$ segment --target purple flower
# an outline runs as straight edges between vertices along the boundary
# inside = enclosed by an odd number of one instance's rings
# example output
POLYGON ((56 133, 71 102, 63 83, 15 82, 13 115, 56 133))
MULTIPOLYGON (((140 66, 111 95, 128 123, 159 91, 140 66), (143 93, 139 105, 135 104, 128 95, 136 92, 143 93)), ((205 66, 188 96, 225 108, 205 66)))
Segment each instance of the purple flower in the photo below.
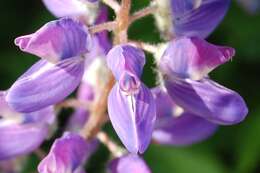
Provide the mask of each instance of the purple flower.
POLYGON ((58 18, 63 17, 76 17, 82 19, 88 24, 93 24, 97 15, 98 11, 99 7, 98 9, 99 3, 98 5, 98 0, 43 0, 44 3, 47 8, 52 14, 58 18))
POLYGON ((190 36, 188 37, 194 36, 204 38, 208 36, 216 27, 224 17, 228 9, 231 0, 162 0, 158 0, 157 4, 159 8, 158 12, 155 14, 157 25, 164 35, 171 36, 169 37, 190 36))
POLYGON ((38 167, 38 171, 41 173, 74 173, 78 172, 85 159, 88 154, 90 148, 89 148, 88 144, 83 138, 76 134, 72 133, 66 133, 60 138, 55 140, 55 141, 51 148, 50 152, 40 163, 38 167))
POLYGON ((0 134, 1 138, 0 143, 0 160, 4 160, 9 159, 15 157, 19 155, 27 154, 33 151, 38 148, 48 135, 48 128, 50 124, 54 121, 54 115, 53 108, 49 107, 32 113, 26 114, 22 114, 15 111, 10 108, 5 101, 4 98, 5 93, 0 91, 0 134))
POLYGON ((156 102, 157 118, 154 131, 153 132, 153 139, 156 143, 170 145, 180 146, 185 145, 189 145, 194 143, 199 142, 211 136, 217 129, 217 125, 206 120, 194 114, 187 112, 175 104, 167 93, 158 87, 152 90, 156 102))
POLYGON ((122 142, 129 151, 133 153, 143 153, 147 148, 150 142, 156 116, 155 103, 152 94, 148 88, 139 80, 141 76, 143 67, 145 63, 145 57, 144 53, 140 50, 131 46, 127 45, 119 45, 110 50, 107 56, 107 62, 109 67, 112 71, 117 81, 110 93, 108 100, 108 110, 110 119, 114 128, 122 142))
POLYGON ((75 20, 68 18, 62 18, 62 19, 50 22, 46 24, 33 34, 28 35, 19 37, 15 39, 15 43, 22 51, 30 53, 47 60, 54 63, 70 58, 75 57, 79 57, 89 51, 91 47, 91 37, 89 33, 87 28, 82 23, 77 20, 75 20))
POLYGON ((167 89, 168 93, 175 102, 186 110, 202 117, 214 123, 226 125, 238 123, 244 119, 248 112, 246 104, 239 94, 220 85, 214 82, 208 78, 207 74, 219 65, 226 62, 234 56, 234 49, 225 47, 214 46, 198 38, 181 38, 171 41, 160 61, 160 68, 165 78, 164 84, 167 89))
POLYGON ((84 59, 87 52, 89 51, 92 41, 88 32, 84 25, 77 21, 68 18, 64 18, 59 20, 48 23, 35 33, 30 35, 17 38, 16 43, 23 51, 31 53, 41 57, 44 60, 41 60, 34 65, 13 84, 7 93, 6 100, 11 107, 17 111, 26 113, 36 111, 59 102, 61 101, 77 88, 82 78, 84 71, 84 59))
POLYGON ((147 165, 146 164, 144 160, 137 155, 133 154, 130 154, 123 156, 119 158, 113 160, 109 163, 108 170, 109 173, 151 173, 151 171, 147 165))
POLYGON ((176 77, 183 78, 189 78, 195 80, 199 80, 205 77, 210 72, 220 65, 230 60, 235 54, 235 50, 229 47, 217 46, 209 43, 202 39, 194 37, 188 38, 190 37, 183 37, 175 39, 168 44, 168 47, 165 51, 161 61, 160 62, 160 66, 164 73, 169 74, 176 77))

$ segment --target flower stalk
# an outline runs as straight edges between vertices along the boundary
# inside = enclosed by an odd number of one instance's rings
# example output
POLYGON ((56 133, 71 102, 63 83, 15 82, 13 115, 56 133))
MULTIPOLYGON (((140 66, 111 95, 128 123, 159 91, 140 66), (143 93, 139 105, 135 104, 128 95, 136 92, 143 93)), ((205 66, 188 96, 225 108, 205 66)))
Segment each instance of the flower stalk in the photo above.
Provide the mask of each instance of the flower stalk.
POLYGON ((136 22, 135 21, 147 16, 153 14, 157 9, 155 5, 150 5, 152 6, 149 6, 140 10, 140 11, 135 12, 131 17, 130 19, 130 23, 136 22))
POLYGON ((109 31, 113 31, 116 27, 117 23, 116 25, 116 21, 109 21, 111 22, 107 22, 96 25, 89 27, 89 30, 91 34, 94 34, 105 30, 109 31))
POLYGON ((101 131, 101 133, 100 131, 97 135, 97 137, 99 140, 101 142, 106 146, 111 153, 112 153, 113 157, 119 157, 123 156, 126 152, 123 148, 118 145, 113 141, 112 141, 106 133, 101 131))

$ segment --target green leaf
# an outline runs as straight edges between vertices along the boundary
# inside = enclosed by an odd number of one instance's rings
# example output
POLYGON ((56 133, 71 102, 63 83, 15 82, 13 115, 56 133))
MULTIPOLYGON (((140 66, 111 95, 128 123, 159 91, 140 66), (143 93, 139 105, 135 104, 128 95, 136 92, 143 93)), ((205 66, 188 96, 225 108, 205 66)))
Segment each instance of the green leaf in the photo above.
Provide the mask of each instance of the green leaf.
POLYGON ((151 146, 144 158, 148 159, 148 163, 154 173, 164 173, 168 172, 169 173, 223 173, 228 172, 224 166, 216 156, 211 151, 206 149, 205 146, 199 150, 196 146, 191 148, 179 148, 160 146, 151 146))
POLYGON ((246 121, 245 121, 241 124, 240 135, 236 142, 237 144, 237 153, 238 157, 237 162, 236 173, 247 173, 252 172, 257 168, 258 164, 260 161, 260 135, 259 137, 260 129, 260 123, 259 125, 260 119, 260 110, 257 110, 257 111, 250 114, 246 121))
POLYGON ((23 167, 23 168, 21 172, 22 173, 32 173, 36 171, 37 169, 38 164, 40 161, 36 155, 32 154, 33 155, 28 156, 28 158, 24 166, 23 167))

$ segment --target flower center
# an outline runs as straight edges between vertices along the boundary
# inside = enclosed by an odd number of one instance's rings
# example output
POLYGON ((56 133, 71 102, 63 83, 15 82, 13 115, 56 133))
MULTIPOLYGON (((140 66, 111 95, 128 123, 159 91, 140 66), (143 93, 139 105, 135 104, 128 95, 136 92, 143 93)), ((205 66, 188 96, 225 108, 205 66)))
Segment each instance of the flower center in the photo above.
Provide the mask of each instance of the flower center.
POLYGON ((124 72, 119 81, 120 89, 128 94, 133 94, 137 93, 141 84, 139 78, 133 74, 132 74, 128 72, 124 72))

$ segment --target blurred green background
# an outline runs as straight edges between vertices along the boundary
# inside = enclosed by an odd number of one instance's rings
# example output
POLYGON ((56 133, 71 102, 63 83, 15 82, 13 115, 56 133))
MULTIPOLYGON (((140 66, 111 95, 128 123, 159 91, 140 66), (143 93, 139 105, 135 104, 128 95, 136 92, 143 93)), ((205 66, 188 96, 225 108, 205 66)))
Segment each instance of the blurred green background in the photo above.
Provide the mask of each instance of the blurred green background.
MULTIPOLYGON (((250 15, 239 6, 236 1, 232 1, 231 7, 225 19, 215 31, 208 39, 212 43, 231 46, 235 48, 237 52, 235 58, 230 62, 220 67, 211 74, 212 78, 227 87, 237 91, 245 98, 249 108, 249 114, 245 121, 238 125, 225 127, 221 127, 215 135, 206 141, 192 146, 179 148, 175 147, 152 145, 144 156, 154 173, 260 173, 260 64, 260 13, 255 15, 250 15)), ((15 80, 29 67, 39 58, 22 52, 12 43, 15 37, 33 32, 41 26, 54 18, 45 8, 40 0, 13 1, 7 0, 3 0, 0 9, 1 24, 0 41, 0 90, 8 89, 15 80)), ((153 17, 148 17, 135 23, 130 29, 130 36, 132 39, 143 40, 149 42, 158 42, 160 38, 158 33, 154 25, 153 17)), ((108 150, 102 145, 87 165, 88 172, 93 173, 103 172, 106 162, 109 158, 108 150)), ((154 86, 154 80, 151 68, 152 63, 149 57, 144 74, 144 80, 147 85, 154 86)), ((24 166, 24 173, 35 172, 38 161, 33 154, 24 166)), ((140 9, 149 3, 149 0, 133 0, 133 10, 140 9)), ((43 148, 47 148, 50 145, 47 142, 43 148)), ((114 15, 111 14, 111 20, 114 15)), ((107 129, 111 129, 108 125, 107 129)))

